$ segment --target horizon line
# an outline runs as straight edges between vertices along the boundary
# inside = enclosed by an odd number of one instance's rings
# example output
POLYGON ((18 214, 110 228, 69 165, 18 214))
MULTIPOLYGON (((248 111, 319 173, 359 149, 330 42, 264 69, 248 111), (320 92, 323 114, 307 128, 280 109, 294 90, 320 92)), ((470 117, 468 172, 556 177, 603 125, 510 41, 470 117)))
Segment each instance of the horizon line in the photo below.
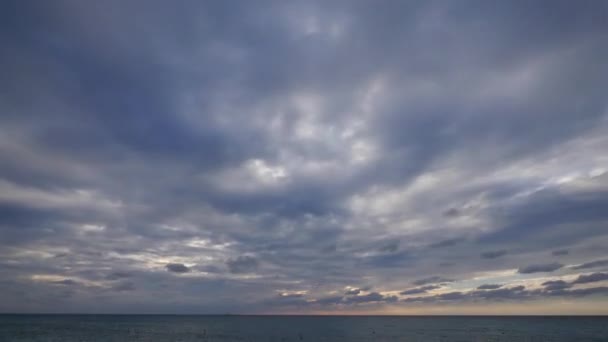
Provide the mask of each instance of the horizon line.
POLYGON ((0 316, 15 315, 38 315, 61 316, 72 316, 81 315, 98 316, 102 315, 107 316, 212 316, 219 317, 234 316, 267 317, 557 317, 604 317, 608 318, 608 314, 514 314, 494 315, 490 314, 486 315, 482 314, 418 314, 414 315, 408 314, 251 314, 227 313, 223 314, 215 313, 208 314, 202 313, 47 313, 20 313, 0 312, 0 316))

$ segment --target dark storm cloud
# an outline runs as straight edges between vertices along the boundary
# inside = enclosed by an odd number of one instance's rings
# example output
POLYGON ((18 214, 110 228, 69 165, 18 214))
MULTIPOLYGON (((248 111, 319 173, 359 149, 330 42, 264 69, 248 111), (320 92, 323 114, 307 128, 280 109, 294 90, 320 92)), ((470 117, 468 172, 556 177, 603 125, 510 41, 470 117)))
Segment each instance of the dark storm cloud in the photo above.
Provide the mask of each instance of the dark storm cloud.
POLYGON ((186 266, 184 264, 176 263, 170 263, 165 266, 168 271, 175 273, 186 273, 190 271, 190 269, 186 266))
POLYGON ((535 264, 519 268, 517 273, 526 274, 535 273, 548 272, 552 272, 559 269, 563 267, 564 265, 559 263, 553 262, 555 263, 539 264, 535 264))
POLYGON ((495 259, 503 256, 507 254, 507 251, 505 250, 497 250, 495 251, 489 251, 483 252, 481 253, 481 257, 485 259, 495 259))
MULTIPOLYGON (((476 273, 516 268, 551 252, 564 264, 597 259, 562 271, 604 266, 608 177, 604 174, 606 115, 608 5, 603 1, 461 2, 246 2, 80 1, 61 0, 50 2, 4 1, 0 13, 0 251, 0 311, 94 310, 164 312, 235 311, 272 312, 274 307, 310 308, 306 298, 318 298, 313 305, 339 307, 395 303, 397 298, 379 291, 400 291, 406 295, 427 293, 446 283, 443 294, 424 296, 442 301, 527 299, 539 295, 516 287, 488 288, 478 292, 451 291, 455 279, 469 280, 476 273), (376 292, 352 287, 359 284, 371 284, 376 292), (439 277, 433 267, 449 264, 439 277), (268 300, 251 304, 252 297, 268 300)), ((601 289, 571 289, 553 283, 544 287, 553 296, 580 296, 606 293, 601 289)), ((562 267, 539 259, 539 264, 520 268, 519 273, 549 272, 562 267)))
POLYGON ((608 266, 608 259, 604 259, 602 260, 597 260, 585 263, 572 267, 572 268, 577 270, 582 269, 594 268, 599 267, 608 266))
POLYGON ((552 255, 557 256, 562 256, 570 254, 568 250, 554 250, 556 251, 552 251, 552 255))

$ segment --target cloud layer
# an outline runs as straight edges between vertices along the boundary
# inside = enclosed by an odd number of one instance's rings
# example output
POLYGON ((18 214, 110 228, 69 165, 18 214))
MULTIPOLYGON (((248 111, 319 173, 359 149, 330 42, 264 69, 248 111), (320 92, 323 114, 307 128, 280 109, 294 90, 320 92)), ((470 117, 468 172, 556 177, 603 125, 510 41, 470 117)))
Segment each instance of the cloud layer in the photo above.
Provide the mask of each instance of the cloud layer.
POLYGON ((232 2, 108 0, 104 2, 61 0, 49 2, 4 1, 0 13, 0 288, 0 312, 134 312, 207 313, 425 312, 445 304, 480 305, 480 313, 509 301, 525 313, 536 305, 562 300, 596 314, 606 303, 608 240, 608 63, 608 2, 592 0, 576 3, 569 1, 442 2, 290 1, 232 2))

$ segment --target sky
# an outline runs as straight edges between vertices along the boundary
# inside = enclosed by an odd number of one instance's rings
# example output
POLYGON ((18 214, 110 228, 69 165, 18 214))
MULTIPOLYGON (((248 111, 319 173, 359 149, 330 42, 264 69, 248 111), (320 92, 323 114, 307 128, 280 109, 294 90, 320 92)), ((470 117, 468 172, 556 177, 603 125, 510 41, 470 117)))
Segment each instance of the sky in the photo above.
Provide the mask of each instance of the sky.
POLYGON ((608 1, 599 0, 571 1, 357 1, 326 1, 6 0, 0 6, 0 312, 246 314, 608 314, 608 1))

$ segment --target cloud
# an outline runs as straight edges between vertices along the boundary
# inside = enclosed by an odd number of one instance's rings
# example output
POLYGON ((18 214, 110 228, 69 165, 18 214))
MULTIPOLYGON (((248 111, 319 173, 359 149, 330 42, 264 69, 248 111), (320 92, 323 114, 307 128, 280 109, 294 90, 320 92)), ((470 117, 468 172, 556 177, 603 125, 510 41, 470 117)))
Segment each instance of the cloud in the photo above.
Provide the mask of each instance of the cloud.
POLYGON ((112 285, 112 290, 120 292, 125 291, 133 291, 136 289, 135 285, 131 282, 122 282, 113 286, 112 285))
POLYGON ((520 285, 515 287, 503 288, 493 290, 475 291, 471 292, 470 295, 475 298, 479 298, 492 301, 498 300, 513 299, 520 299, 526 296, 525 287, 520 285))
POLYGON ((481 253, 481 257, 485 259, 494 259, 498 258, 507 254, 507 251, 505 250, 498 250, 494 251, 488 251, 481 253))
POLYGON ((462 300, 467 298, 467 294, 463 292, 457 291, 453 291, 455 292, 450 292, 437 295, 421 297, 410 297, 403 300, 405 302, 434 302, 451 301, 462 300))
POLYGON ((399 247, 399 241, 394 241, 396 242, 392 242, 384 246, 379 249, 380 252, 394 253, 398 251, 399 247))
POLYGON ((168 271, 175 273, 186 273, 190 271, 190 269, 186 266, 184 264, 176 263, 170 263, 165 266, 168 271))
POLYGON ((302 298, 306 295, 299 293, 293 293, 289 294, 281 294, 280 297, 285 299, 298 298, 302 298))
POLYGON ((447 210, 443 213, 444 216, 449 217, 455 217, 460 215, 460 211, 458 209, 454 208, 451 208, 447 210))
POLYGON ((399 299, 395 296, 386 296, 381 294, 377 292, 372 292, 366 295, 356 296, 352 296, 344 298, 344 302, 347 304, 360 304, 374 302, 394 302, 399 299))
POLYGON ((553 262, 555 263, 539 264, 535 264, 519 268, 517 273, 526 274, 534 273, 547 272, 552 272, 563 267, 564 265, 559 263, 553 262))
POLYGON ((430 244, 429 247, 432 248, 440 248, 453 246, 465 240, 462 238, 454 238, 452 239, 442 240, 438 242, 430 244))
POLYGON ((604 259, 602 260, 597 260, 585 263, 572 267, 572 268, 577 270, 582 269, 594 268, 597 267, 608 266, 608 259, 604 259))
POLYGON ((348 295, 345 297, 341 296, 337 296, 321 297, 307 304, 313 303, 318 305, 327 306, 339 305, 344 306, 348 306, 373 303, 377 304, 388 303, 394 303, 398 301, 398 297, 396 296, 384 295, 380 293, 376 292, 371 292, 364 295, 348 295))
POLYGON ((76 281, 71 279, 65 279, 61 280, 54 281, 51 283, 58 285, 60 285, 71 286, 80 284, 76 281))
POLYGON ((426 293, 427 291, 436 289, 441 288, 441 286, 433 285, 426 285, 428 286, 424 286, 407 290, 400 292, 401 295, 410 295, 415 294, 426 293))
POLYGON ((432 276, 430 277, 424 278, 413 281, 412 284, 417 285, 422 285, 434 283, 448 283, 456 281, 453 279, 446 278, 439 276, 432 276))
MULTIPOLYGON (((131 277, 131 274, 127 272, 123 271, 118 271, 108 274, 105 278, 108 280, 117 280, 131 277)), ((169 269, 168 265, 167 264, 167 269, 169 269)))
POLYGON ((231 273, 248 273, 252 272, 256 270, 258 266, 258 261, 256 258, 249 256, 240 256, 236 258, 228 260, 227 265, 231 273))
POLYGON ((477 287, 478 290, 490 290, 497 289, 503 286, 504 285, 496 284, 484 284, 477 287))
POLYGON ((412 303, 420 302, 424 303, 459 302, 473 302, 481 300, 492 302, 508 301, 513 302, 518 302, 543 299, 558 296, 570 298, 597 295, 603 295, 608 294, 608 287, 601 287, 577 289, 570 289, 549 284, 545 290, 528 290, 523 286, 517 286, 492 290, 475 290, 466 292, 456 291, 437 295, 417 297, 411 297, 401 300, 406 303, 412 303))
POLYGON ((385 297, 379 293, 375 292, 373 292, 368 294, 359 296, 349 297, 346 300, 347 303, 358 303, 375 302, 382 301, 385 297))
POLYGON ((553 252, 552 250, 552 255, 557 256, 562 256, 570 254, 568 250, 554 250, 553 252))
POLYGON ((329 297, 324 297, 316 300, 316 303, 323 305, 333 305, 338 304, 342 302, 343 297, 339 296, 333 296, 329 297))
MULTIPOLYGON (((531 235, 545 242, 550 229, 555 238, 549 240, 556 244, 561 245, 578 241, 585 236, 600 234, 599 226, 608 219, 608 215, 599 209, 608 203, 608 193, 602 190, 596 191, 578 187, 574 184, 569 184, 558 187, 538 191, 528 196, 525 200, 496 212, 496 217, 507 222, 503 228, 484 237, 484 241, 488 242, 507 241, 513 241, 521 237, 523 227, 535 226, 534 230, 530 231, 531 235), (585 232, 573 232, 566 227, 579 222, 585 222, 585 232)), ((597 187, 604 183, 605 179, 601 178, 591 180, 597 187)))
POLYGON ((556 280, 554 281, 549 281, 542 283, 542 287, 543 285, 547 291, 557 291, 562 290, 568 288, 572 286, 572 284, 564 281, 562 280, 556 280))
POLYGON ((601 295, 608 295, 608 287, 594 287, 590 288, 576 289, 565 292, 566 295, 571 296, 577 297, 580 296, 601 295))
POLYGON ((608 273, 591 273, 593 274, 586 275, 582 275, 578 276, 578 278, 573 281, 572 284, 583 284, 608 280, 608 273))

